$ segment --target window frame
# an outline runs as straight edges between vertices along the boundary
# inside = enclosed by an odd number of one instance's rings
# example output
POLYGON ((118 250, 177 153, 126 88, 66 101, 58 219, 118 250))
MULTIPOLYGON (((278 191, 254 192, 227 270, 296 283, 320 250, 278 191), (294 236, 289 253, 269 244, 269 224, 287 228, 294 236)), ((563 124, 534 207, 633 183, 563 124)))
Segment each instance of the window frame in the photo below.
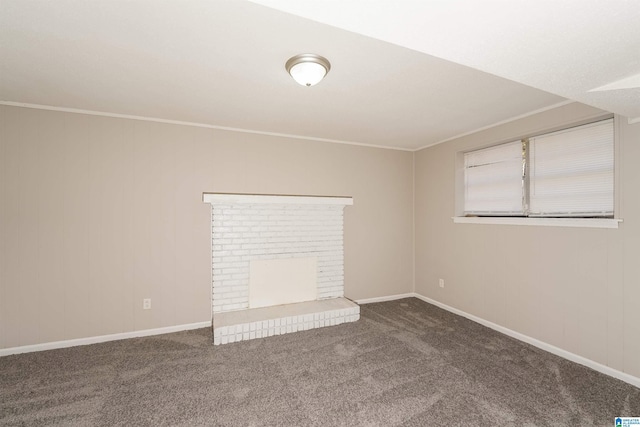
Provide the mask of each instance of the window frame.
MULTIPOLYGON (((454 223, 467 224, 521 225, 534 226, 574 227, 595 228, 617 228, 622 221, 622 212, 620 200, 620 164, 619 123, 618 116, 611 114, 600 114, 581 121, 570 122, 551 128, 542 129, 528 134, 504 139, 500 141, 489 144, 470 146, 456 153, 456 174, 455 185, 456 189, 455 204, 455 213, 452 219, 454 223), (601 121, 613 118, 614 140, 614 162, 613 217, 540 217, 518 216, 466 216, 464 212, 465 182, 465 162, 464 157, 466 153, 519 140, 527 142, 531 138, 601 121)), ((530 186, 528 169, 524 176, 526 187, 530 186)), ((527 169, 529 166, 529 152, 528 148, 525 152, 527 169)), ((527 190, 525 194, 527 204, 529 203, 527 190)))

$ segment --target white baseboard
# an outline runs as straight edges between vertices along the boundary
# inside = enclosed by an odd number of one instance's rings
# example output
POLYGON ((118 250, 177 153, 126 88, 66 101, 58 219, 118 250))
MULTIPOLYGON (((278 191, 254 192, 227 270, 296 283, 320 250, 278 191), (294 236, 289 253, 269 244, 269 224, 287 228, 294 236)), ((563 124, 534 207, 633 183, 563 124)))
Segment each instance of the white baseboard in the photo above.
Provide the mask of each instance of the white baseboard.
POLYGON ((207 327, 211 327, 211 321, 203 322, 152 329, 121 333, 98 336, 61 341, 51 342, 39 344, 0 349, 0 357, 16 354, 40 351, 64 348, 92 344, 131 338, 143 337, 170 333, 207 327))
POLYGON ((630 375, 607 366, 562 349, 494 323, 452 307, 414 292, 413 296, 450 312, 461 316, 487 327, 509 336, 571 361, 590 368, 607 375, 618 379, 640 388, 640 378, 630 375))

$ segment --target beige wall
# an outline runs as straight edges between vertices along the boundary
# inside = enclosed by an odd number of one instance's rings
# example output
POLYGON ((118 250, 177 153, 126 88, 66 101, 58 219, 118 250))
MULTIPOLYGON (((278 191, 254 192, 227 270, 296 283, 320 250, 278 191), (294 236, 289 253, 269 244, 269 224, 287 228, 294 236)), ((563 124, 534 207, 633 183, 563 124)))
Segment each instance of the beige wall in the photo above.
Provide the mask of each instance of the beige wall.
POLYGON ((413 153, 290 139, 167 124, 2 106, 0 108, 0 348, 5 348, 206 321, 210 320, 210 205, 202 203, 202 192, 229 192, 354 196, 354 206, 345 207, 345 296, 358 299, 412 291, 412 253, 413 153), (152 310, 142 310, 142 298, 152 297, 152 310))
POLYGON ((457 152, 481 146, 511 140, 597 116, 603 112, 578 104, 566 106, 416 152, 415 209, 416 257, 416 292, 425 296, 484 319, 640 378, 640 220, 640 199, 638 191, 640 184, 640 124, 628 125, 626 119, 619 120, 620 160, 619 197, 623 222, 618 229, 599 229, 467 224, 454 224, 451 218, 455 210, 455 161, 457 152), (445 289, 438 288, 438 278, 445 278, 445 289))
POLYGON ((623 222, 618 230, 459 224, 452 223, 455 206, 455 158, 458 151, 514 139, 597 116, 602 112, 579 104, 573 104, 416 152, 415 157, 415 211, 413 207, 413 153, 307 141, 149 122, 0 106, 0 348, 208 321, 210 317, 210 206, 201 202, 202 192, 353 195, 355 204, 345 208, 345 295, 357 299, 412 292, 412 217, 415 213, 415 292, 639 378, 640 372, 640 197, 636 196, 640 181, 640 124, 628 125, 624 119, 619 121, 620 159, 619 197, 623 222), (142 298, 152 297, 153 310, 142 311, 142 298), (438 277, 446 280, 445 289, 438 288, 438 277))

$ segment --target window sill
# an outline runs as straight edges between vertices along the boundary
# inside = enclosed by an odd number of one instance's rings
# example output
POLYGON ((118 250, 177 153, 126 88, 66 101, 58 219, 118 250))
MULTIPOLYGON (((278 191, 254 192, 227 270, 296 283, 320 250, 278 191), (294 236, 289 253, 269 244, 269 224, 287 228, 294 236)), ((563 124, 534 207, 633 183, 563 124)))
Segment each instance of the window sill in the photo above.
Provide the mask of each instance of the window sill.
POLYGON ((622 219, 574 218, 534 218, 512 217, 453 217, 453 223, 477 224, 510 225, 543 226, 568 227, 597 228, 604 228, 617 229, 622 219))

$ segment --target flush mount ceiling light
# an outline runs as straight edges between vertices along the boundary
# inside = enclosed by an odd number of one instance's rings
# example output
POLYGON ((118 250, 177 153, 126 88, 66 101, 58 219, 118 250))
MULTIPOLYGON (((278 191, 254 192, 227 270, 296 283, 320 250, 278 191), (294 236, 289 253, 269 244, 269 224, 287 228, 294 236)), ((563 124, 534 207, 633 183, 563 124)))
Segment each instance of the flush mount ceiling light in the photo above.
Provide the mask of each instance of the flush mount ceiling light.
POLYGON ((304 86, 312 86, 320 82, 329 71, 331 67, 329 61, 324 57, 314 54, 300 54, 291 58, 286 62, 285 67, 287 71, 293 78, 296 82, 304 86))

